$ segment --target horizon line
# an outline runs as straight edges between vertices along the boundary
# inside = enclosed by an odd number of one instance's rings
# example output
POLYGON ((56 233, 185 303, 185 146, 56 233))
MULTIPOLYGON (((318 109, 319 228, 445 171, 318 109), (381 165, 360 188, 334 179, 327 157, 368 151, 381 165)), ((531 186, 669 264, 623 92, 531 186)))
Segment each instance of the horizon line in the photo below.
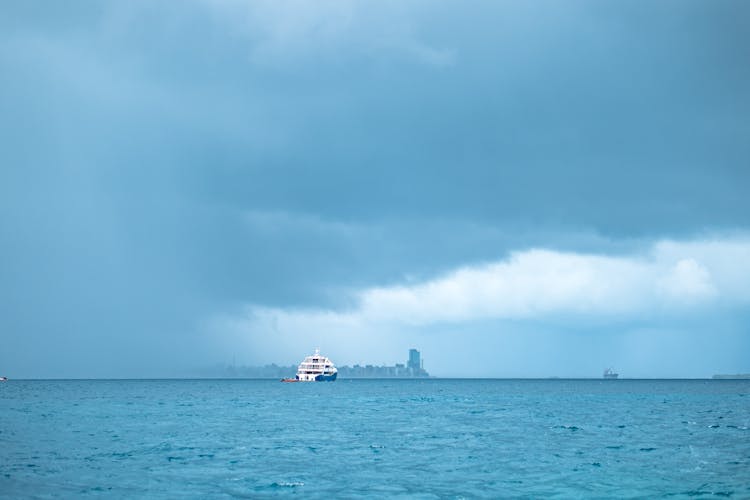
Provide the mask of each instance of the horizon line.
MULTIPOLYGON (((405 380, 414 381, 437 380, 509 380, 562 381, 605 381, 615 383, 622 380, 635 381, 676 380, 708 380, 715 381, 738 380, 750 380, 750 374, 719 374, 708 377, 620 377, 616 379, 608 379, 601 377, 561 377, 557 376, 539 377, 481 377, 469 376, 463 377, 459 376, 447 377, 434 376, 422 377, 339 377, 338 380, 405 380)), ((236 380, 279 380, 279 377, 125 377, 119 378, 111 377, 25 377, 23 378, 8 378, 3 382, 20 381, 165 381, 236 380)))

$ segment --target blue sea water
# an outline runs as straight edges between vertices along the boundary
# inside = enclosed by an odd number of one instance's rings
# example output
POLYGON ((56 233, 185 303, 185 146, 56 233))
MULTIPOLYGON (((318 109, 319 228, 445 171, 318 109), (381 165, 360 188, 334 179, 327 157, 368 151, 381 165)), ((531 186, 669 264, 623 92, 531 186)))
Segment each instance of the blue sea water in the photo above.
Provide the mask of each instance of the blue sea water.
POLYGON ((606 497, 635 498, 712 496, 750 498, 750 380, 427 380, 342 380, 332 383, 283 384, 272 380, 154 380, 10 381, 0 384, 0 496, 4 498, 93 496, 166 498, 189 497, 214 498, 287 496, 359 498, 606 497))

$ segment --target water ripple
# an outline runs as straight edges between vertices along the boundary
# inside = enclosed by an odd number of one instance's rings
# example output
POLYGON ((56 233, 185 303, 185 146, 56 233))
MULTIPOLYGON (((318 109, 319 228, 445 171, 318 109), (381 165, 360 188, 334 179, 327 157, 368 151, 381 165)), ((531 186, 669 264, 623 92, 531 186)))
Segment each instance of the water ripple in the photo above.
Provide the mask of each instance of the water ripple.
POLYGON ((330 384, 281 384, 276 381, 13 381, 2 385, 0 396, 0 498, 98 496, 168 498, 181 497, 258 498, 295 495, 310 497, 384 498, 611 497, 634 498, 712 496, 750 497, 750 448, 746 440, 750 417, 745 396, 750 390, 747 381, 619 381, 610 384, 597 381, 450 380, 394 381, 361 380, 330 384))

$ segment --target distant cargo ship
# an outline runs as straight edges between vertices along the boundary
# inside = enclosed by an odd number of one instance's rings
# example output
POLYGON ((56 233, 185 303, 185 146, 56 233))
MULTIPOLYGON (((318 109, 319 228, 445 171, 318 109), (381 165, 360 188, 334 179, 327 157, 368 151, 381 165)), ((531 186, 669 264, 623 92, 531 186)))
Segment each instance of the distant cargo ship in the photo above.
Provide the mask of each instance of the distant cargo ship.
POLYGON ((605 369, 603 374, 603 378, 608 379, 617 379, 619 375, 618 373, 614 372, 612 368, 609 368, 605 369))
POLYGON ((299 365, 295 378, 282 379, 282 382, 308 382, 335 381, 337 377, 337 369, 329 358, 320 355, 319 349, 316 349, 314 354, 306 357, 299 365))

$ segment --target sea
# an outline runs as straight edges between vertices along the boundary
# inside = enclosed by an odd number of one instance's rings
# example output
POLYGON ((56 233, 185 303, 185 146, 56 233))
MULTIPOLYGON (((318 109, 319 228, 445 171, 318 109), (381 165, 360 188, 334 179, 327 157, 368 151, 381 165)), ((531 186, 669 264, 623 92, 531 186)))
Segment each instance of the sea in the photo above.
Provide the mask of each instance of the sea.
POLYGON ((327 383, 281 383, 277 380, 11 380, 0 384, 0 498, 276 498, 673 498, 718 497, 750 498, 750 380, 675 380, 343 379, 327 383))

